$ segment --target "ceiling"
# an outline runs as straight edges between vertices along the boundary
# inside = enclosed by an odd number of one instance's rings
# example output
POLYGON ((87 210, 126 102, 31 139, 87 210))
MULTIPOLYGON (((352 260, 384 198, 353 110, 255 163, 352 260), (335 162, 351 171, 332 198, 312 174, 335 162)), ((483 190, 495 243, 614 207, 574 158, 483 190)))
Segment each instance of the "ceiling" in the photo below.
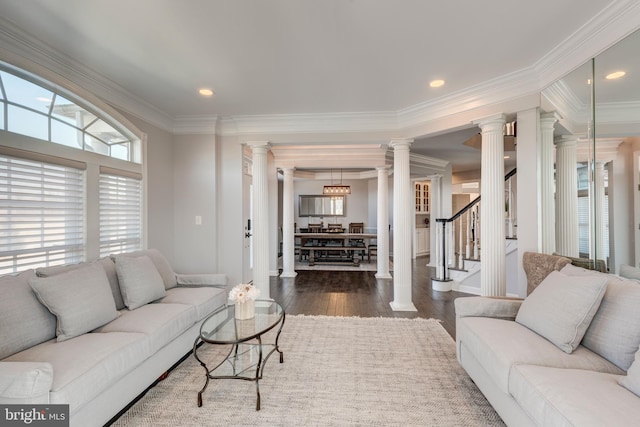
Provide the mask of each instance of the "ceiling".
MULTIPOLYGON (((381 112, 398 111, 426 101, 432 101, 533 66, 539 60, 559 46, 607 6, 612 0, 542 0, 523 2, 508 0, 463 1, 385 0, 91 0, 0 0, 0 16, 12 25, 108 82, 117 86, 138 104, 149 106, 170 118, 212 116, 222 117, 254 115, 381 112), (206 99, 196 93, 201 86, 215 89, 215 96, 206 99), (431 89, 429 81, 444 78, 445 86, 431 89)), ((415 142, 412 151, 446 159, 459 156, 461 160, 453 168, 466 168, 480 153, 461 144, 478 129, 468 129, 415 142)))

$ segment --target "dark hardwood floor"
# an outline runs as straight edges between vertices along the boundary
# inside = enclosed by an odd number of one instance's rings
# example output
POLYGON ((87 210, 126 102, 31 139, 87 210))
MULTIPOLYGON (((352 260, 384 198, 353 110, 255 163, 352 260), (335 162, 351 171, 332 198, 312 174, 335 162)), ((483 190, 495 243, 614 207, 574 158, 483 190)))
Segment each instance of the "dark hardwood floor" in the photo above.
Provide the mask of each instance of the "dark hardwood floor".
POLYGON ((451 336, 455 338, 455 320, 454 301, 457 297, 469 295, 461 292, 443 292, 433 291, 431 285, 432 268, 426 266, 429 258, 419 257, 413 264, 412 300, 418 312, 393 312, 389 304, 393 299, 393 280, 385 279, 375 279, 375 272, 325 271, 299 271, 296 278, 271 278, 270 289, 271 297, 280 303, 288 314, 373 317, 436 318, 441 320, 443 326, 451 336))

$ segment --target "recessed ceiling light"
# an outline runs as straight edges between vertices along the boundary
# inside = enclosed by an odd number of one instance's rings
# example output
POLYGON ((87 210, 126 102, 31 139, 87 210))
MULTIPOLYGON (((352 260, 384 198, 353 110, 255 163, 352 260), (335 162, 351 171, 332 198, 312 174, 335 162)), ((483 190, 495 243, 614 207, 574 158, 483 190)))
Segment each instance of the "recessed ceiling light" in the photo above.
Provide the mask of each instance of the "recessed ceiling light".
POLYGON ((429 83, 430 87, 437 88, 442 86, 446 83, 445 82, 444 80, 437 79, 439 80, 434 80, 429 83))
POLYGON ((617 72, 613 72, 607 75, 606 74, 606 79, 610 80, 615 79, 617 79, 622 77, 627 73, 623 71, 615 71, 617 72))
POLYGON ((509 155, 505 155, 504 158, 504 159, 508 159, 511 157, 509 155))
POLYGON ((214 91, 211 89, 206 88, 202 88, 200 89, 199 90, 199 94, 205 97, 210 97, 214 95, 214 91))

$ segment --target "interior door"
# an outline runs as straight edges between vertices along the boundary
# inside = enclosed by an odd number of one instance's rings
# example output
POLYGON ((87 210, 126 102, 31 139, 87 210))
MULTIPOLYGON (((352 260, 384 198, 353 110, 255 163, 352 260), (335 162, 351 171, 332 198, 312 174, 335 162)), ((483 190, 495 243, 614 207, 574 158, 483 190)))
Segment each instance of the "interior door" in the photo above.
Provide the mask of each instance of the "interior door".
POLYGON ((253 238, 252 213, 253 209, 252 186, 252 176, 245 174, 243 177, 243 257, 243 283, 247 283, 253 280, 253 238))

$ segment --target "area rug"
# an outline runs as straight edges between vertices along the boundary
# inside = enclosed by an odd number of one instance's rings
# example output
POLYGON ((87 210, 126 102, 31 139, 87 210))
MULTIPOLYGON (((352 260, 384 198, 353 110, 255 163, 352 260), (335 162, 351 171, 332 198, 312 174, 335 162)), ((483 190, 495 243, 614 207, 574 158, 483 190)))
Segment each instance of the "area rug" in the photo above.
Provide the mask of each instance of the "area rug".
MULTIPOLYGON (((284 353, 284 363, 280 364, 276 353, 268 361, 260 384, 261 410, 256 412, 255 383, 237 380, 212 380, 203 396, 203 407, 197 407, 197 394, 204 384, 204 370, 191 355, 115 422, 114 426, 401 426, 502 426, 503 422, 456 361, 454 342, 437 320, 429 319, 361 318, 314 316, 287 316, 280 339, 280 347, 284 353)), ((223 355, 222 348, 204 344, 197 353, 203 357, 216 358, 223 355)))

